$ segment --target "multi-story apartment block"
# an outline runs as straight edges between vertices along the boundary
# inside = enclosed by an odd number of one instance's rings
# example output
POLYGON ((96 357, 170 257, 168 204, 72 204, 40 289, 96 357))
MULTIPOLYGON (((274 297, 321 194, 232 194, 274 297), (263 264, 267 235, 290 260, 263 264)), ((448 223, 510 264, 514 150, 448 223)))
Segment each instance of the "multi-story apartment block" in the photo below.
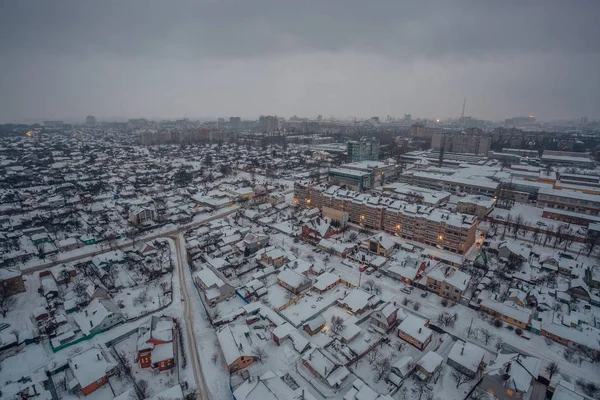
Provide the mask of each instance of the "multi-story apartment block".
POLYGON ((547 188, 541 188, 538 193, 537 206, 541 208, 545 208, 561 210, 597 216, 600 210, 600 196, 596 195, 588 194, 570 190, 558 190, 547 188))
POLYGON ((422 205, 410 204, 406 202, 389 198, 363 194, 353 191, 343 190, 336 186, 316 185, 301 183, 296 183, 294 204, 306 207, 328 207, 347 212, 349 217, 349 221, 376 230, 383 230, 391 234, 458 254, 463 254, 475 243, 475 233, 477 226, 477 220, 476 216, 455 213, 422 205))
POLYGON ((378 139, 374 138, 369 138, 363 137, 356 141, 349 141, 347 144, 347 158, 348 162, 364 161, 367 160, 375 161, 379 159, 379 151, 380 143, 378 139))

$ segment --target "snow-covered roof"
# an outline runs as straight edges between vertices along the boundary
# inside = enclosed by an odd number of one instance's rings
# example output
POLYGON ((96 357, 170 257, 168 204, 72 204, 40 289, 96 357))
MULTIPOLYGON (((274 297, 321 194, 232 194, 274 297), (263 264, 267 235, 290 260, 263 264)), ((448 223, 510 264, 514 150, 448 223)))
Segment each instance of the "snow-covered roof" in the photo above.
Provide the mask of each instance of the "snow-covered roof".
POLYGON ((423 343, 432 336, 432 330, 425 326, 426 320, 413 314, 409 314, 400 324, 397 329, 407 334, 421 343, 423 343))
POLYGON ((430 351, 418 361, 418 365, 422 368, 429 373, 433 373, 439 366, 443 362, 444 358, 438 354, 433 351, 430 351))
POLYGON ((358 312, 370 304, 370 300, 375 296, 359 288, 355 288, 351 291, 342 300, 338 301, 342 304, 346 305, 347 308, 354 313, 358 312))
POLYGON ((166 343, 160 344, 154 346, 151 353, 151 357, 152 363, 157 363, 163 361, 169 360, 174 358, 174 347, 173 343, 166 343))
POLYGON ((296 289, 306 284, 310 284, 310 280, 303 275, 298 273, 293 270, 285 268, 278 274, 277 279, 292 288, 296 289))
POLYGON ((93 347, 73 357, 69 361, 69 366, 75 378, 78 382, 80 387, 84 388, 97 381, 107 375, 107 373, 117 366, 112 359, 108 360, 105 351, 101 351, 101 348, 93 347))
POLYGON ((248 339, 249 331, 248 326, 244 324, 227 324, 217 331, 217 336, 227 364, 229 365, 242 356, 250 356, 252 353, 252 347, 248 339))
POLYGON ((474 373, 478 371, 480 364, 484 357, 486 352, 484 349, 469 342, 458 340, 454 344, 448 356, 448 359, 453 361, 457 364, 462 366, 468 370, 474 373))
POLYGON ((314 283, 313 287, 318 290, 323 291, 328 287, 337 282, 341 279, 338 275, 329 272, 325 272, 318 277, 316 282, 314 283))

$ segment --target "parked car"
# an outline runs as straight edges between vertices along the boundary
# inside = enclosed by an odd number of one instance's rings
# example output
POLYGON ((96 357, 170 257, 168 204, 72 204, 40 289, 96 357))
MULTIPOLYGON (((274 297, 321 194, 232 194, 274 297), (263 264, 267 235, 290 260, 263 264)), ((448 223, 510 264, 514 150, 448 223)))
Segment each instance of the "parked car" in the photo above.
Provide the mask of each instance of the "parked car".
POLYGON ((359 269, 360 272, 364 272, 367 268, 367 266, 360 266, 359 269))
POLYGON ((422 298, 426 298, 429 294, 429 292, 423 292, 421 295, 422 298))
POLYGON ((382 273, 380 272, 376 272, 375 275, 375 277, 380 278, 382 275, 382 273))
POLYGON ((366 269, 365 273, 368 275, 374 274, 372 273, 375 272, 374 268, 372 267, 370 267, 366 269))
POLYGON ((410 294, 412 293, 413 288, 409 286, 405 287, 400 290, 405 293, 410 294))

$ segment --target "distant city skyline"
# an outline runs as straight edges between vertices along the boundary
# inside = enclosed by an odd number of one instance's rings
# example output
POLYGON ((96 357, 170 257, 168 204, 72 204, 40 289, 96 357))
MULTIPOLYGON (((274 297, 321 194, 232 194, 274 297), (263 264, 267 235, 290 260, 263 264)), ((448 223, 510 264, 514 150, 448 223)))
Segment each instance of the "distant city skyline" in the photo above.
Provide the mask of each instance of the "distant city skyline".
POLYGON ((14 122, 36 119, 79 119, 89 115, 170 118, 213 116, 252 118, 259 115, 348 116, 392 115, 399 118, 405 113, 443 119, 460 116, 464 97, 468 98, 465 115, 492 121, 533 113, 541 120, 597 118, 600 107, 600 43, 600 26, 596 23, 600 2, 591 0, 574 1, 486 2, 432 0, 408 5, 390 0, 366 3, 353 0, 327 2, 316 7, 298 2, 272 5, 270 1, 242 2, 167 2, 148 0, 141 8, 138 3, 109 0, 100 2, 26 0, 4 4, 0 17, 0 66, 3 78, 0 82, 0 122, 14 122))

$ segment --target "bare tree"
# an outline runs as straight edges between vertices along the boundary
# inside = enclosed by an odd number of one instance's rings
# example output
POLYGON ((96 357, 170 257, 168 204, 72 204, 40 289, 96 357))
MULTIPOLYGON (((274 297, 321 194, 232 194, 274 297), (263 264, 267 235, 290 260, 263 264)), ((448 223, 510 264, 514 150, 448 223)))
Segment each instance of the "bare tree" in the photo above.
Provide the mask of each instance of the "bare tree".
POLYGON ((456 370, 453 370, 450 375, 452 379, 456 384, 456 388, 457 388, 463 384, 468 382, 471 381, 471 378, 464 374, 456 370))
POLYGON ((499 351, 503 348, 504 344, 502 338, 498 338, 494 346, 497 351, 499 351))
POLYGON ((479 330, 484 339, 485 345, 488 345, 489 341, 493 339, 495 336, 490 330, 486 328, 483 328, 479 330))
POLYGON ((392 364, 391 366, 391 361, 390 357, 385 357, 385 358, 377 360, 374 364, 373 369, 375 372, 375 382, 379 382, 382 378, 383 379, 388 376, 390 371, 392 364))
POLYGON ((264 363, 265 360, 268 359, 268 354, 265 348, 257 346, 253 348, 253 354, 256 359, 261 363, 264 363))
POLYGON ((345 328, 345 324, 344 319, 338 316, 333 316, 331 319, 331 329, 335 334, 339 334, 345 328))
POLYGON ((414 302, 413 307, 414 310, 417 311, 420 309, 421 304, 417 301, 418 302, 414 302))
POLYGON ((545 370, 548 374, 549 376, 549 380, 552 380, 553 375, 555 375, 559 370, 558 364, 555 362, 551 362, 546 366, 545 370))
POLYGON ((600 244, 600 234, 596 231, 594 231, 588 230, 588 235, 586 236, 585 243, 585 249, 587 252, 587 256, 589 257, 596 247, 599 242, 600 244))
POLYGON ((419 400, 421 400, 423 395, 429 394, 430 390, 426 382, 415 378, 412 389, 413 396, 419 400))
POLYGON ((326 267, 329 263, 331 260, 329 255, 326 255, 323 259, 323 263, 325 266, 326 267))
POLYGON ((368 278, 370 279, 365 280, 363 284, 363 287, 369 291, 370 292, 371 292, 373 288, 376 284, 374 280, 372 278, 368 278))
POLYGON ((315 261, 315 257, 311 254, 309 254, 306 258, 310 263, 314 263, 315 261))
POLYGON ((513 231, 515 238, 517 238, 518 232, 518 231, 524 222, 524 216, 521 214, 520 214, 515 217, 513 225, 513 231))
POLYGON ((349 237, 349 241, 352 242, 356 242, 356 241, 358 238, 358 234, 355 232, 351 232, 353 233, 350 233, 349 237))
POLYGON ((16 293, 16 285, 11 282, 13 281, 7 281, 12 283, 4 284, 0 284, 0 312, 5 319, 7 313, 13 309, 16 303, 16 299, 12 296, 16 293))
POLYGON ((367 359, 370 365, 371 363, 371 366, 374 362, 378 360, 381 354, 381 350, 379 346, 378 346, 374 348, 367 354, 367 359))

